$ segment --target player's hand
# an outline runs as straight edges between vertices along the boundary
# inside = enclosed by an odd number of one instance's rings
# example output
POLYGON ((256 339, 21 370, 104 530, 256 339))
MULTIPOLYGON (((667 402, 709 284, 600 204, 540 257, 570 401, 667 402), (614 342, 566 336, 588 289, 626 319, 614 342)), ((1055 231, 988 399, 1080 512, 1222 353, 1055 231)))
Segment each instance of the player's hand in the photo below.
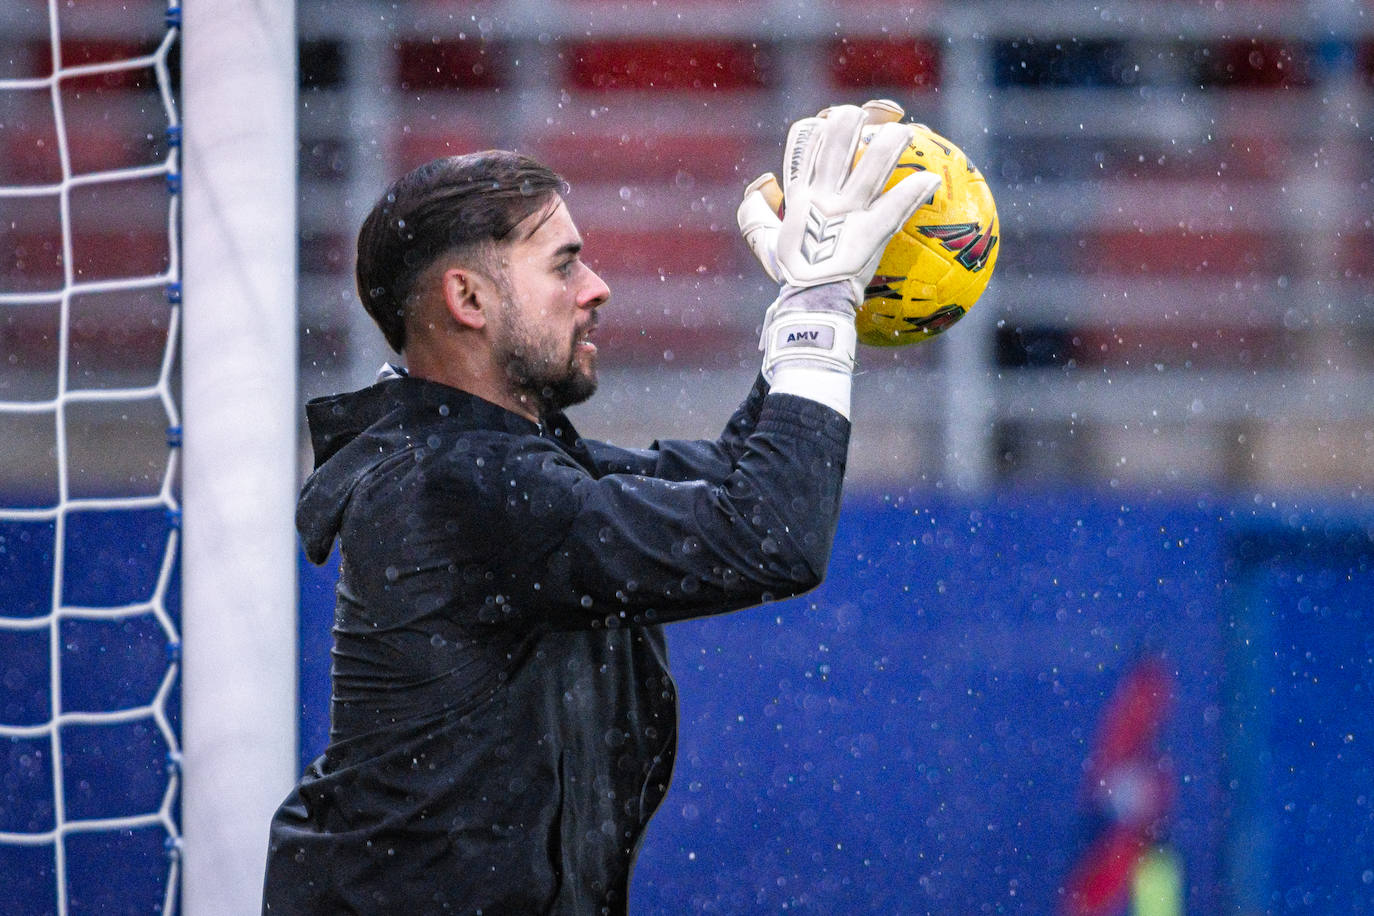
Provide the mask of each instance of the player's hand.
MULTIPOLYGON (((888 99, 873 99, 867 101, 860 106, 865 114, 865 124, 870 125, 899 122, 905 117, 905 110, 899 103, 888 99)), ((818 112, 818 117, 826 117, 834 106, 830 106, 818 112)))
MULTIPOLYGON (((774 174, 770 172, 759 177, 748 185, 737 211, 737 221, 743 237, 769 277, 776 283, 782 282, 777 263, 776 242, 781 223, 780 213, 785 195, 774 174)), ((900 122, 905 115, 904 109, 896 102, 884 99, 866 101, 861 107, 865 125, 877 125, 900 122)), ((785 162, 792 164, 797 132, 795 125, 789 132, 785 162)), ((815 117, 826 118, 833 107, 821 109, 815 117)), ((790 168, 786 174, 790 182, 792 172, 790 168)))
POLYGON ((782 190, 774 174, 770 172, 758 177, 746 187, 744 196, 737 210, 737 221, 743 237, 771 280, 776 283, 782 283, 777 263, 776 242, 781 223, 779 213, 784 199, 782 190))
POLYGON ((911 127, 894 122, 879 125, 860 161, 853 165, 868 114, 858 106, 838 106, 827 110, 825 116, 799 120, 789 133, 786 177, 783 190, 785 208, 776 238, 777 267, 785 292, 838 283, 848 286, 852 306, 857 306, 887 243, 902 223, 923 203, 929 200, 941 182, 938 176, 922 170, 905 177, 888 191, 883 190, 902 152, 912 139, 911 127))
POLYGON ((750 184, 736 214, 745 239, 771 277, 781 284, 779 295, 765 314, 760 344, 763 355, 762 374, 776 392, 803 396, 826 404, 848 417, 856 338, 854 315, 886 245, 901 224, 934 193, 941 179, 927 172, 916 172, 883 191, 901 154, 912 139, 911 128, 898 123, 905 112, 897 104, 875 99, 864 107, 834 106, 792 125, 786 142, 783 183, 768 173, 750 184), (854 163, 865 126, 877 126, 859 163, 854 163))

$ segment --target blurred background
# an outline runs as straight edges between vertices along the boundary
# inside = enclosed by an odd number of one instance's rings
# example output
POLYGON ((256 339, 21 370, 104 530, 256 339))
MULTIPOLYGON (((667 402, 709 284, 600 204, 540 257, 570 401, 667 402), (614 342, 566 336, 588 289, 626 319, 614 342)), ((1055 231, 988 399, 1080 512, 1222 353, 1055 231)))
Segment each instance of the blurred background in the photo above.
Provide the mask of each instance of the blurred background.
MULTIPOLYGON (((389 353, 355 298, 351 274, 355 228, 391 179, 433 157, 501 146, 533 154, 566 175, 588 259, 613 289, 599 335, 602 390, 573 414, 582 434, 639 447, 658 437, 714 436, 756 374, 758 321, 774 293, 734 229, 740 190, 760 172, 778 169, 787 124, 831 103, 886 97, 961 146, 986 174, 1002 219, 1001 257, 987 294, 949 334, 915 348, 861 351, 846 511, 828 584, 803 600, 670 629, 684 722, 676 781, 644 847, 635 883, 635 912, 1159 913, 1374 913, 1374 749, 1368 729, 1374 680, 1374 543, 1374 9, 1359 0, 904 2, 900 0, 492 0, 486 2, 298 0, 299 297, 299 400, 368 384, 389 353)), ((33 400, 52 390, 60 353, 70 378, 122 388, 156 377, 168 349, 169 306, 161 288, 87 297, 73 304, 68 347, 44 303, 6 302, 0 314, 0 399, 33 400)), ((46 93, 0 92, 0 186, 61 180, 51 149, 60 119, 81 171, 164 161, 170 147, 153 80, 130 75, 74 84, 58 117, 46 93)), ((88 277, 164 270, 168 248, 165 181, 158 176, 72 195, 73 254, 88 277)), ((156 490, 166 463, 166 413, 157 406, 69 415, 71 481, 93 493, 156 490)), ((84 0, 61 8, 66 62, 144 53, 162 37, 164 4, 84 0)), ((60 212, 40 200, 0 198, 0 275, 10 293, 46 289, 61 273, 60 212)), ((332 571, 301 566, 302 761, 319 752, 325 736, 332 571)), ((56 482, 52 417, 0 411, 0 490, 22 506, 50 503, 56 482)), ((48 4, 13 0, 0 9, 0 79, 45 70, 48 4)), ((16 662, 7 654, 17 696, 47 677, 16 662)), ((7 568, 10 607, 25 593, 17 560, 7 568)), ((142 864, 155 897, 166 871, 142 864)))
POLYGON ((745 183, 777 167, 787 124, 832 102, 888 97, 965 148, 996 193, 1004 237, 996 278, 985 298, 950 339, 899 352, 863 352, 854 455, 856 482, 1097 482, 1124 485, 1346 488, 1373 475, 1370 323, 1374 196, 1369 120, 1374 58, 1365 8, 1352 2, 908 3, 855 0, 832 2, 576 2, 555 3, 301 3, 301 295, 303 395, 364 383, 384 356, 350 288, 353 229, 390 178, 433 156, 499 146, 531 152, 568 176, 590 259, 610 283, 604 394, 581 414, 586 433, 636 442, 660 419, 707 434, 755 371, 754 330, 773 291, 736 236, 733 213, 745 183))

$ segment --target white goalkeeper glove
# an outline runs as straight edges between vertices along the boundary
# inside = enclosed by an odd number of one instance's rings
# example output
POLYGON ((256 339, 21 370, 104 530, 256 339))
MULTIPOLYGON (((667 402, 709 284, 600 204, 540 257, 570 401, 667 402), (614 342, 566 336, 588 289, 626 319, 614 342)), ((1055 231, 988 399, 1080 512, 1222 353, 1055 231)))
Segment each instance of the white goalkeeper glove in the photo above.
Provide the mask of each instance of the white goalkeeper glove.
POLYGON ((908 176, 884 194, 883 188, 911 135, 910 129, 893 121, 901 116, 900 106, 869 103, 877 112, 852 106, 835 106, 791 126, 786 147, 785 188, 779 193, 775 177, 767 174, 750 185, 737 213, 741 230, 768 273, 782 284, 778 297, 765 315, 761 348, 764 352, 763 373, 773 391, 798 395, 827 404, 848 417, 856 337, 853 317, 889 239, 903 222, 934 193, 941 179, 924 171, 908 176), (858 166, 852 165, 866 123, 881 123, 858 166), (780 197, 786 209, 779 221, 776 211, 780 197))
MULTIPOLYGON (((776 283, 783 283, 777 261, 777 237, 782 224, 779 215, 784 199, 784 192, 772 172, 761 175, 747 186, 736 215, 743 237, 769 277, 776 283)), ((900 122, 905 115, 904 109, 896 102, 885 99, 873 99, 862 104, 865 126, 869 126, 900 122)), ((785 165, 800 166, 800 150, 795 149, 799 145, 802 124, 810 127, 814 119, 806 119, 796 122, 790 129, 786 145, 785 165)), ((784 183, 790 184, 796 168, 789 167, 784 173, 784 183)), ((816 118, 825 118, 832 109, 828 107, 817 113, 816 118)))

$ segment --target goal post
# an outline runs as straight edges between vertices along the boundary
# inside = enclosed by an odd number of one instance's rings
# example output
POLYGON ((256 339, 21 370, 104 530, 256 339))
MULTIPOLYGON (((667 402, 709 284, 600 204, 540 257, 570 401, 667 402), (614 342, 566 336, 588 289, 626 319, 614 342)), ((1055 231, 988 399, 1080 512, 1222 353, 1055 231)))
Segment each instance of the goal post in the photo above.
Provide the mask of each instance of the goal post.
POLYGON ((255 913, 259 908, 269 819, 296 775, 296 542, 292 523, 296 485, 296 51, 293 1, 186 0, 183 16, 182 93, 184 106, 183 255, 184 281, 183 374, 184 452, 183 593, 183 902, 190 915, 255 913))

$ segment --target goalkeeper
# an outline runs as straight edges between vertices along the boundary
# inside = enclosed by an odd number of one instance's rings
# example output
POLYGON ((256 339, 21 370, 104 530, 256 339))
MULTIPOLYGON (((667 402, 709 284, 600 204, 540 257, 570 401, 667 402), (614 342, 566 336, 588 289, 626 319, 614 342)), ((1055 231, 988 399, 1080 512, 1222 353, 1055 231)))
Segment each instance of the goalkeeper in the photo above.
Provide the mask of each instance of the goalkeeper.
POLYGON ((633 857, 670 781, 676 742, 676 702, 661 625, 801 594, 823 580, 836 525, 848 439, 855 308, 890 236, 937 187, 939 179, 921 172, 882 192, 910 131, 886 122, 851 169, 864 123, 893 121, 892 108, 840 106, 796 124, 789 135, 784 189, 768 176, 751 186, 740 209, 740 227, 781 291, 764 318, 762 374, 717 441, 662 441, 642 451, 581 439, 561 411, 591 396, 596 386, 595 328, 610 290, 580 258, 582 244, 557 175, 523 155, 494 151, 430 162, 398 180, 375 206, 358 235, 357 279, 363 304, 405 363, 365 390, 314 400, 307 406, 316 464, 298 503, 297 524, 310 559, 320 564, 341 541, 332 674, 331 742, 278 810, 271 827, 264 911, 289 914, 394 913, 625 913, 633 857))

